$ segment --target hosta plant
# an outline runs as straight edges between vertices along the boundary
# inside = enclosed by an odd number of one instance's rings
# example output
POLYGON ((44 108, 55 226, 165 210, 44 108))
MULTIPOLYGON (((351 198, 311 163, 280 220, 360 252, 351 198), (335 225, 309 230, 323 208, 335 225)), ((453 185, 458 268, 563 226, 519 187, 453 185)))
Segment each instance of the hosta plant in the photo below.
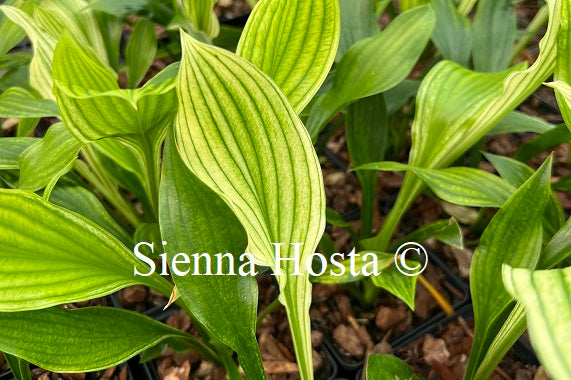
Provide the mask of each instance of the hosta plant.
MULTIPOLYGON (((212 0, 152 1, 64 0, 6 0, 0 7, 0 116, 14 127, 8 137, 0 137, 0 348, 17 379, 30 379, 28 362, 54 372, 88 372, 112 367, 140 354, 143 360, 155 359, 169 347, 178 352, 190 350, 225 369, 229 379, 265 379, 266 375, 256 337, 258 304, 257 280, 251 275, 206 275, 215 261, 219 273, 274 273, 279 289, 278 302, 285 307, 300 378, 314 379, 309 311, 313 283, 362 283, 364 308, 385 289, 413 308, 417 278, 449 313, 454 311, 424 277, 404 276, 395 269, 393 252, 401 242, 434 238, 455 248, 464 248, 462 231, 456 219, 439 220, 398 239, 392 235, 415 199, 424 192, 455 206, 497 209, 479 236, 469 276, 475 317, 474 343, 465 378, 487 378, 528 324, 533 344, 551 375, 562 379, 570 375, 565 336, 554 334, 568 326, 569 274, 565 267, 570 253, 570 224, 551 187, 552 157, 536 170, 511 158, 485 154, 499 175, 455 163, 487 134, 526 130, 565 140, 568 130, 512 111, 554 73, 552 83, 566 121, 569 115, 569 0, 548 0, 514 48, 517 22, 510 1, 264 0, 248 2, 254 7, 242 32, 220 25, 212 0), (349 159, 363 191, 359 232, 326 204, 320 149, 339 125, 343 123, 349 159), (200 337, 183 332, 135 312, 109 307, 74 308, 73 303, 104 297, 132 285, 143 285, 163 295, 189 315, 200 337), (356 274, 312 276, 311 259, 327 245, 326 222, 349 230, 359 253, 367 253, 381 262, 381 275, 356 274), (395 204, 377 233, 374 219, 379 170, 407 173, 395 204), (548 23, 537 60, 529 67, 511 62, 544 22, 548 23), (406 146, 406 131, 411 120, 411 149, 406 163, 392 161, 406 146), (391 20, 379 28, 380 14, 391 20), (280 247, 282 260, 276 262, 275 247, 280 247), (195 253, 185 260, 182 252, 195 253)), ((367 379, 418 378, 405 363, 389 355, 370 355, 364 368, 367 379)), ((332 265, 354 269, 349 259, 332 265)))

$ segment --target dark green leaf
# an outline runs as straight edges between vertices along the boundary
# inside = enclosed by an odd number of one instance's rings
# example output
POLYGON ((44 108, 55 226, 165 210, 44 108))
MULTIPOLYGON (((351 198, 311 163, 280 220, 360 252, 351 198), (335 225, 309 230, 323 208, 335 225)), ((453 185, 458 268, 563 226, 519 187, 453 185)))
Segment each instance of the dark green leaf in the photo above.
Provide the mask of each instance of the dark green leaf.
POLYGON ((466 378, 471 379, 484 356, 487 348, 499 330, 510 310, 511 297, 507 293, 504 288, 496 286, 488 286, 501 276, 502 265, 507 264, 515 267, 534 268, 539 260, 541 251, 543 232, 541 218, 550 193, 551 156, 536 173, 518 189, 502 207, 492 220, 482 235, 480 243, 473 256, 470 274, 470 285, 474 308, 475 321, 474 338, 474 343, 468 366, 466 378))
POLYGON ((117 308, 96 307, 71 310, 56 307, 48 309, 13 313, 0 313, 0 323, 3 327, 0 331, 0 350, 21 357, 34 364, 50 371, 75 373, 100 370, 122 363, 139 353, 168 339, 181 340, 200 354, 211 360, 217 360, 209 351, 201 350, 195 337, 137 313, 117 308))
POLYGON ((435 22, 434 14, 430 6, 422 6, 398 16, 381 34, 360 41, 352 46, 345 54, 337 67, 332 88, 317 100, 313 106, 306 126, 311 136, 315 140, 328 121, 349 104, 356 100, 383 92, 392 88, 406 78, 413 68, 426 45, 432 32, 435 22))
POLYGON ((432 40, 442 55, 444 59, 451 60, 464 66, 468 66, 472 48, 472 35, 471 24, 467 17, 461 14, 457 8, 454 0, 433 0, 431 1, 436 17, 436 24, 432 36, 432 40))
MULTIPOLYGON (((237 264, 241 253, 245 252, 247 241, 246 233, 233 213, 220 198, 189 171, 182 161, 171 139, 166 143, 161 185, 160 220, 163 239, 167 242, 166 250, 171 263, 174 255, 180 252, 205 252, 210 254, 212 263, 219 264, 214 255, 218 253, 231 253, 237 264)), ((254 277, 234 276, 174 276, 173 278, 182 299, 188 306, 196 318, 223 342, 238 352, 240 362, 249 378, 265 379, 258 345, 256 339, 257 285, 254 277)), ((225 259, 223 273, 229 273, 228 259, 225 259)), ((205 260, 198 260, 203 274, 205 269, 205 260)), ((194 268, 194 257, 189 264, 189 268, 194 268)))
POLYGON ((422 380, 422 377, 415 374, 405 362, 391 355, 381 354, 375 354, 377 355, 372 355, 367 358, 366 379, 369 380, 391 379, 408 380, 422 380))
POLYGON ((13 376, 14 376, 15 380, 32 380, 31 374, 30 372, 29 363, 23 359, 3 352, 3 354, 9 366, 13 376))
POLYGON ((512 48, 515 40, 516 24, 516 17, 513 5, 511 0, 480 0, 475 15, 473 30, 473 49, 472 53, 475 71, 494 72, 501 71, 507 68, 511 62, 512 48))
POLYGON ((19 169, 19 158, 24 151, 38 141, 38 139, 27 137, 4 137, 0 139, 0 170, 19 169))

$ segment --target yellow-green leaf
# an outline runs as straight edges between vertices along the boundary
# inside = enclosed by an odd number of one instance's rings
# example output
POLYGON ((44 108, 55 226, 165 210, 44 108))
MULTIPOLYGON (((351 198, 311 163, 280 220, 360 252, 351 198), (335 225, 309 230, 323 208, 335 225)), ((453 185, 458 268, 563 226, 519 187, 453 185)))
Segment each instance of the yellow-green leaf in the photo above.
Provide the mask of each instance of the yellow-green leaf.
POLYGON ((262 72, 243 58, 218 48, 203 44, 182 33, 183 55, 178 81, 179 109, 176 125, 176 144, 183 160, 196 176, 218 194, 230 207, 244 227, 248 237, 248 249, 256 258, 258 263, 276 269, 272 243, 283 243, 282 257, 294 258, 294 247, 289 243, 303 243, 299 249, 300 275, 294 277, 294 262, 282 263, 278 279, 281 291, 280 300, 286 307, 302 379, 312 379, 310 329, 308 313, 311 295, 311 289, 304 263, 308 256, 315 251, 324 229, 325 221, 325 199, 320 166, 307 131, 286 98, 276 85, 262 72))
POLYGON ((273 79, 287 97, 295 110, 300 113, 319 89, 328 74, 336 54, 339 39, 340 27, 339 5, 337 0, 262 0, 257 4, 249 18, 237 48, 237 54, 248 60, 273 79))

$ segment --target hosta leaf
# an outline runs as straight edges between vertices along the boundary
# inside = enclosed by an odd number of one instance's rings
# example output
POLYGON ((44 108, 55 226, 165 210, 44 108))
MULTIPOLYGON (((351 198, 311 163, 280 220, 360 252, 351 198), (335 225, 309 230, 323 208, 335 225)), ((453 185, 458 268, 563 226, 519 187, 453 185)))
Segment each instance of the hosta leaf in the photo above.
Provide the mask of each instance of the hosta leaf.
POLYGON ((454 167, 442 169, 427 169, 405 165, 395 162, 380 162, 363 165, 354 169, 358 171, 363 170, 408 170, 412 171, 440 198, 448 202, 459 205, 477 207, 500 207, 511 195, 516 189, 504 180, 488 172, 478 169, 466 167, 454 167))
POLYGON ((516 133, 525 132, 532 132, 540 134, 553 130, 556 126, 538 117, 531 116, 517 111, 512 111, 492 128, 488 133, 489 135, 494 134, 516 133))
POLYGON ((521 304, 517 303, 513 308, 491 343, 490 343, 485 356, 481 362, 474 377, 476 379, 486 379, 490 377, 495 370, 502 359, 521 336, 525 332, 526 328, 525 310, 521 304))
POLYGON ((119 17, 124 15, 128 13, 135 13, 140 10, 144 8, 149 2, 149 0, 92 0, 89 4, 89 8, 107 13, 119 17))
MULTIPOLYGON (((352 165, 357 166, 373 162, 384 160, 385 153, 389 137, 389 126, 386 106, 383 94, 378 94, 357 101, 348 107, 346 117, 345 130, 347 141, 347 146, 352 165)), ((361 171, 357 173, 362 189, 361 228, 361 238, 370 236, 375 205, 377 178, 377 173, 361 171)))
POLYGON ((563 124, 561 124, 530 141, 524 143, 519 146, 514 156, 515 159, 522 161, 528 161, 537 155, 541 153, 557 146, 571 141, 571 131, 563 124))
MULTIPOLYGON (((494 166, 502 178, 509 182, 512 186, 519 187, 534 173, 533 169, 522 162, 506 157, 495 155, 488 153, 484 153, 485 158, 494 166)), ((554 235, 561 227, 565 222, 565 214, 560 202, 555 194, 552 192, 548 203, 545 209, 543 219, 544 232, 550 237, 554 235)))
POLYGON ((19 87, 14 87, 7 90, 0 95, 0 118, 31 118, 54 117, 59 115, 57 105, 53 100, 47 99, 38 99, 26 89, 19 87))
POLYGON ((20 163, 20 178, 18 186, 21 189, 36 191, 55 181, 70 170, 74 162, 77 158, 81 145, 69 132, 63 123, 58 123, 51 126, 48 130, 45 136, 23 152, 19 159, 20 163))
POLYGON ((30 380, 32 379, 30 370, 29 363, 22 359, 18 357, 5 353, 3 354, 9 366, 13 376, 14 376, 15 380, 30 380))
POLYGON ((121 363, 150 347, 172 339, 184 342, 200 354, 211 360, 211 353, 200 349, 196 342, 196 338, 138 313, 117 308, 95 307, 71 310, 56 307, 43 310, 25 311, 14 313, 0 313, 0 322, 4 328, 0 331, 0 350, 20 357, 40 367, 51 371, 76 373, 94 371, 108 368, 121 363))
POLYGON ((57 186, 53 189, 49 198, 50 202, 83 216, 104 228, 124 243, 128 247, 133 246, 133 239, 117 223, 109 214, 98 198, 89 190, 81 186, 65 182, 57 186))
POLYGON ((571 358, 569 354, 571 347, 571 330, 568 323, 571 319, 571 268, 537 271, 532 271, 525 269, 516 269, 504 265, 503 278, 507 290, 510 294, 524 305, 527 316, 528 329, 532 343, 538 354, 539 358, 546 368, 550 376, 556 379, 566 379, 571 377, 571 358))
POLYGON ((191 23, 192 27, 199 31, 205 32, 208 37, 213 38, 219 34, 220 27, 218 19, 216 15, 213 11, 213 7, 216 1, 217 0, 182 0, 181 4, 185 15, 191 23))
POLYGON ((51 64, 56 44, 56 39, 38 28, 32 17, 22 10, 11 6, 2 5, 0 9, 12 22, 21 26, 25 31, 34 46, 34 56, 30 64, 30 83, 45 99, 55 99, 51 88, 53 87, 51 64))
POLYGON ((551 158, 549 158, 535 174, 518 189, 502 207, 492 220, 482 235, 480 243, 473 256, 470 274, 470 285, 474 308, 475 321, 474 342, 468 366, 466 379, 473 378, 475 370, 485 355, 486 348, 493 339, 507 316, 511 299, 502 287, 490 287, 489 284, 497 280, 501 275, 501 265, 506 264, 517 267, 533 268, 537 265, 540 255, 543 235, 541 219, 546 204, 549 197, 549 184, 551 169, 551 158))
POLYGON ((553 237, 544 249, 537 267, 543 269, 550 268, 571 256, 571 217, 565 224, 553 237))
POLYGON ((143 79, 155 57, 157 49, 157 40, 154 31, 153 23, 145 19, 141 19, 137 23, 134 28, 125 51, 125 57, 127 68, 127 75, 129 88, 136 88, 143 79))
MULTIPOLYGON (((410 155, 409 165, 427 168, 436 168, 448 166, 455 161, 486 134, 489 130, 531 94, 553 71, 556 53, 556 38, 559 31, 561 4, 559 0, 549 0, 549 25, 545 36, 540 43, 540 55, 533 65, 525 70, 518 66, 502 73, 479 73, 467 70, 449 61, 444 61, 436 65, 424 79, 417 97, 416 114, 412 129, 412 147, 410 155)), ((372 249, 383 251, 388 244, 401 217, 422 190, 423 186, 415 174, 407 173, 395 205, 375 239, 372 249)))
MULTIPOLYGON (((235 255, 236 264, 247 246, 247 237, 242 227, 228 206, 211 190, 190 172, 181 159, 171 139, 166 143, 161 185, 160 222, 163 239, 168 242, 167 249, 170 263, 177 252, 206 252, 211 254, 212 262, 216 261, 214 254, 227 252, 235 255)), ((187 304, 195 318, 205 326, 223 342, 228 345, 238 353, 239 361, 249 378, 264 379, 265 377, 256 338, 257 284, 254 277, 234 276, 174 276, 173 278, 183 302, 187 304), (223 315, 229 318, 219 318, 223 315)), ((189 265, 194 268, 194 257, 189 265)), ((226 263, 225 274, 230 269, 226 263)), ((203 259, 200 263, 205 266, 203 259)))
POLYGON ((421 242, 431 238, 435 238, 443 243, 459 249, 464 249, 462 231, 457 221, 453 218, 447 220, 439 220, 422 227, 407 235, 404 238, 400 239, 391 245, 391 250, 395 250, 403 243, 412 241, 421 242))
MULTIPOLYGON (((176 144, 183 160, 196 176, 224 199, 241 222, 248 236, 248 251, 252 253, 260 264, 276 268, 272 243, 285 243, 282 251, 283 257, 294 257, 293 247, 288 243, 304 242, 299 250, 301 263, 315 250, 323 232, 325 223, 325 201, 320 165, 306 130, 283 94, 269 78, 244 59, 220 49, 202 44, 182 33, 183 55, 178 81, 179 109, 176 126, 176 144)), ((302 379, 312 379, 310 330, 308 313, 311 294, 307 273, 302 266, 299 276, 286 276, 294 272, 294 264, 288 261, 277 276, 281 289, 280 300, 286 307, 302 379)))
MULTIPOLYGON (((160 73, 143 87, 136 90, 120 90, 113 71, 95 58, 90 51, 81 49, 68 37, 64 37, 57 45, 53 64, 55 92, 63 121, 77 139, 84 143, 112 136, 123 136, 133 134, 143 134, 158 127, 163 132, 174 116, 174 108, 176 100, 174 89, 174 77, 167 67, 167 74, 160 73)), ((152 139, 153 143, 157 143, 156 139, 152 139)))
MULTIPOLYGON (((417 276, 405 276, 399 271, 394 264, 390 266, 378 276, 372 276, 371 279, 375 286, 385 289, 400 299, 408 305, 411 310, 414 310, 415 306, 414 300, 415 298, 415 292, 417 280, 417 276)), ((419 263, 410 264, 410 267, 413 267, 419 263)))
POLYGON ((383 354, 378 354, 374 355, 370 355, 367 359, 366 376, 366 380, 388 379, 413 380, 421 380, 422 378, 414 373, 407 364, 407 363, 391 355, 383 354))
MULTIPOLYGON (((19 42, 23 40, 26 35, 23 29, 16 23, 9 19, 0 12, 0 34, 3 38, 0 41, 0 57, 2 57, 18 44, 19 42)), ((24 12, 29 13, 33 8, 33 3, 22 0, 8 0, 2 3, 5 5, 13 6, 24 11, 24 12)))
POLYGON ((571 28, 569 24, 571 19, 571 5, 566 1, 562 1, 561 8, 561 25, 557 43, 558 52, 554 77, 555 83, 547 85, 554 87, 557 100, 560 110, 566 125, 571 131, 571 110, 570 106, 571 96, 571 92, 569 85, 571 82, 571 28))
POLYGON ((307 123, 307 127, 313 139, 316 139, 319 133, 331 118, 349 104, 361 98, 377 94, 392 88, 405 79, 414 66, 427 43, 435 23, 434 13, 429 6, 422 6, 400 15, 379 35, 364 39, 353 45, 345 54, 337 67, 332 88, 317 100, 313 106, 307 123))
POLYGON ((360 40, 377 34, 380 32, 377 18, 377 14, 381 12, 387 4, 387 1, 381 1, 381 9, 376 9, 377 1, 373 0, 363 0, 359 1, 349 0, 339 0, 341 19, 339 46, 336 56, 336 61, 339 61, 348 49, 360 40))
POLYGON ((149 268, 136 259, 132 252, 107 231, 84 218, 62 208, 53 205, 34 194, 26 191, 0 189, 0 223, 3 232, 0 236, 0 259, 2 263, 0 270, 0 311, 13 311, 39 309, 59 304, 86 300, 110 294, 126 286, 137 284, 144 284, 160 291, 164 294, 170 294, 171 287, 168 282, 157 275, 147 277, 133 276, 135 266, 140 273, 149 273, 149 268))
POLYGON ((432 0, 431 4, 433 6, 436 18, 436 22, 432 37, 433 42, 441 53, 444 59, 451 60, 464 66, 468 66, 470 58, 472 46, 472 31, 471 24, 467 17, 461 14, 456 7, 454 0, 432 0))
MULTIPOLYGON (((378 265, 378 269, 382 273, 378 276, 370 276, 374 285, 386 290, 406 303, 410 308, 414 310, 414 300, 417 276, 406 276, 397 270, 394 262, 395 254, 366 251, 357 253, 360 257, 353 261, 349 258, 335 264, 329 264, 322 275, 311 278, 312 282, 327 284, 342 284, 355 282, 365 277, 362 271, 367 263, 370 263, 371 258, 363 259, 363 255, 370 254, 375 255, 378 265), (342 271, 337 265, 341 265, 344 269, 343 274, 342 271), (352 275, 353 270, 357 275, 352 275)), ((419 263, 408 261, 411 267, 419 263)), ((370 265, 368 265, 367 272, 371 271, 370 265)))
POLYGON ((27 137, 4 137, 0 139, 0 170, 19 169, 19 158, 22 153, 28 148, 34 144, 38 141, 38 139, 27 137))
POLYGON ((262 0, 257 4, 249 18, 237 49, 237 54, 248 60, 273 79, 287 97, 295 110, 300 113, 319 89, 328 74, 336 54, 340 30, 339 6, 337 0, 313 0, 309 1, 291 0, 262 0))
POLYGON ((492 72, 501 71, 507 68, 511 62, 512 48, 515 40, 516 24, 516 17, 513 5, 511 0, 480 0, 475 14, 473 30, 473 52, 472 52, 474 67, 476 71, 492 72))

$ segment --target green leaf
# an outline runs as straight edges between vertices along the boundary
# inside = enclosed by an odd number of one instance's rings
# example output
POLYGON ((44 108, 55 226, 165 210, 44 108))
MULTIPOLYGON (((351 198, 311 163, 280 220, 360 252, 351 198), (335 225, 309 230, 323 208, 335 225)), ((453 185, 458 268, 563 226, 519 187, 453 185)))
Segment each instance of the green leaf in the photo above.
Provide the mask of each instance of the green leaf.
POLYGON ((354 169, 358 171, 365 170, 407 170, 412 171, 440 198, 450 203, 466 206, 479 207, 500 207, 511 195, 515 191, 514 187, 502 179, 488 172, 478 169, 467 167, 454 167, 442 169, 426 169, 403 164, 396 162, 379 162, 363 165, 354 169))
MULTIPOLYGON (((383 94, 378 94, 357 101, 348 107, 346 117, 345 130, 347 141, 347 147, 352 165, 358 166, 372 162, 384 160, 385 153, 389 136, 389 126, 387 112, 383 94)), ((361 225, 361 237, 368 237, 371 232, 376 195, 377 173, 365 172, 356 172, 362 188, 361 225)))
POLYGON ((431 3, 435 13, 436 18, 436 22, 432 37, 433 42, 440 52, 444 59, 453 61, 463 66, 468 66, 470 59, 472 47, 472 31, 471 24, 467 17, 461 14, 456 7, 454 0, 432 0, 431 3))
POLYGON ((336 54, 339 38, 340 26, 339 6, 337 0, 314 0, 310 1, 288 0, 263 0, 258 2, 248 20, 237 49, 237 54, 246 59, 272 78, 289 100, 296 112, 300 113, 318 91, 328 74, 336 54))
POLYGON ((474 377, 476 379, 488 379, 496 369, 498 365, 516 342, 526 330, 525 310, 521 304, 517 303, 511 311, 509 315, 489 346, 485 356, 481 362, 474 377))
POLYGON ((553 267, 571 255, 571 217, 565 224, 553 237, 544 249, 538 264, 538 268, 545 269, 553 267))
POLYGON ((219 33, 220 27, 218 19, 213 10, 216 0, 182 0, 181 4, 183 12, 193 28, 204 33, 210 38, 216 37, 219 33))
POLYGON ((551 169, 551 156, 535 174, 518 189, 502 207, 494 217, 482 235, 480 243, 473 256, 470 275, 470 285, 474 309, 475 322, 473 347, 468 365, 466 378, 471 379, 484 356, 486 349, 496 335, 510 310, 511 298, 502 287, 492 287, 488 286, 500 277, 503 264, 526 268, 533 268, 537 265, 541 251, 543 233, 541 219, 546 204, 549 197, 549 185, 551 169))
POLYGON ((70 170, 78 155, 81 145, 68 131, 63 123, 58 123, 51 126, 44 137, 25 150, 20 157, 20 178, 18 186, 21 189, 36 191, 45 187, 49 184, 53 183, 70 170))
POLYGON ((156 274, 148 277, 134 276, 134 267, 141 273, 149 273, 149 268, 140 261, 112 235, 101 227, 74 213, 53 205, 34 194, 26 191, 0 189, 0 224, 3 232, 0 236, 0 259, 2 263, 0 270, 0 311, 14 311, 38 309, 60 304, 86 300, 107 295, 127 286, 141 284, 149 286, 168 296, 171 290, 171 284, 156 274))
POLYGON ((473 30, 473 49, 472 53, 474 66, 475 71, 494 72, 501 71, 507 68, 511 62, 512 48, 515 40, 516 24, 516 17, 513 5, 511 0, 480 0, 475 14, 473 30))
POLYGON ((111 233, 128 247, 133 246, 133 239, 117 223, 109 214, 98 198, 90 191, 84 187, 66 182, 56 186, 52 191, 49 199, 51 203, 59 206, 81 215, 101 226, 111 233))
POLYGON ((127 68, 128 88, 136 88, 143 79, 155 57, 157 49, 157 40, 152 22, 145 19, 140 19, 135 26, 128 43, 125 52, 125 57, 127 68))
MULTIPOLYGON (((54 56, 53 72, 55 85, 54 89, 63 121, 77 139, 85 143, 108 137, 141 134, 157 129, 160 136, 172 119, 175 111, 176 99, 174 91, 174 75, 172 78, 170 71, 165 74, 160 73, 143 87, 136 90, 120 90, 114 72, 95 57, 91 51, 81 49, 69 37, 65 37, 58 43, 54 56)), ((152 139, 153 143, 157 143, 156 139, 152 139)))
POLYGON ((52 371, 74 373, 101 370, 120 364, 146 349, 170 339, 182 341, 209 360, 215 359, 211 353, 200 348, 195 337, 170 327, 140 314, 122 309, 102 307, 94 307, 71 310, 56 307, 49 309, 11 313, 0 313, 0 322, 4 328, 0 331, 0 350, 22 358, 42 368, 52 371))
POLYGON ((312 379, 311 350, 309 316, 311 288, 304 265, 309 255, 315 252, 325 226, 325 197, 319 162, 306 130, 286 98, 274 83, 264 74, 244 59, 218 48, 202 44, 182 33, 183 55, 178 81, 179 109, 176 126, 176 143, 182 159, 195 175, 222 198, 239 219, 248 236, 248 251, 254 255, 258 263, 276 269, 272 243, 284 243, 282 257, 294 258, 294 247, 288 244, 303 242, 303 246, 299 248, 300 276, 290 276, 294 271, 294 264, 288 261, 277 277, 280 287, 280 300, 286 307, 299 367, 302 379, 312 379))
POLYGON ((34 55, 30 64, 30 83, 45 99, 54 99, 52 88, 53 84, 52 77, 51 63, 53 59, 54 50, 56 45, 56 39, 39 28, 30 15, 19 9, 11 6, 1 5, 0 9, 11 21, 23 28, 34 46, 34 55))
POLYGON ((319 98, 313 106, 307 123, 307 127, 314 141, 328 121, 349 104, 361 98, 377 94, 391 89, 407 77, 413 68, 425 47, 429 39, 435 24, 435 16, 430 6, 422 6, 398 16, 381 34, 360 41, 352 46, 345 54, 337 66, 333 86, 329 91, 319 98))
POLYGON ((525 269, 516 269, 506 265, 503 269, 503 278, 506 289, 510 294, 524 305, 527 316, 528 328, 532 344, 536 350, 540 360, 545 366, 550 376, 557 379, 566 379, 571 377, 571 358, 568 354, 571 350, 571 330, 568 323, 571 319, 571 267, 557 270, 533 271, 525 269))
POLYGON ((0 139, 0 170, 19 169, 19 158, 22 153, 28 148, 36 143, 38 139, 27 137, 4 137, 0 139))
MULTIPOLYGON (((166 250, 171 264, 174 255, 180 252, 209 252, 212 262, 218 264, 214 253, 230 253, 234 255, 235 263, 239 262, 240 252, 245 252, 247 241, 246 233, 233 213, 218 196, 190 172, 181 159, 173 143, 168 138, 165 150, 160 196, 160 222, 163 239, 167 242, 166 250)), ((257 284, 253 277, 236 276, 218 276, 172 276, 181 298, 188 306, 194 317, 219 339, 237 352, 241 364, 249 378, 265 379, 260 353, 256 340, 257 284)), ((202 274, 205 269, 205 261, 199 260, 202 274)), ((229 273, 228 259, 226 259, 224 273, 229 273)), ((195 268, 193 257, 188 267, 195 268)))
POLYGON ((547 85, 554 88, 558 104, 562 115, 566 125, 571 131, 571 109, 570 107, 571 93, 569 85, 571 82, 571 29, 569 22, 571 19, 571 5, 567 2, 562 0, 561 9, 561 23, 560 32, 558 36, 557 47, 558 51, 554 78, 555 82, 547 85))
POLYGON ((119 17, 123 16, 128 13, 135 13, 138 11, 143 9, 149 2, 149 0, 94 0, 89 2, 89 8, 107 13, 119 17))
MULTIPOLYGON (((396 267, 396 265, 392 265, 382 272, 380 276, 372 276, 371 279, 375 286, 385 289, 400 299, 408 305, 411 310, 414 310, 415 306, 414 299, 415 301, 415 292, 417 280, 417 276, 404 276, 396 267)), ((411 267, 418 264, 417 262, 411 265, 411 267)))
POLYGON ((411 380, 420 380, 423 378, 414 373, 408 365, 403 361, 391 355, 381 354, 374 355, 370 355, 367 359, 366 376, 366 380, 388 379, 411 380))
MULTIPOLYGON (((365 38, 373 36, 380 32, 379 26, 377 18, 377 14, 383 11, 376 9, 377 0, 362 0, 358 1, 350 0, 339 0, 341 19, 341 23, 339 45, 336 56, 336 61, 339 61, 345 53, 350 48, 357 42, 365 38)), ((383 8, 387 5, 386 1, 382 3, 383 8)))
POLYGON ((520 161, 529 161, 535 156, 556 146, 564 143, 571 142, 571 131, 567 129, 565 125, 560 125, 549 131, 548 131, 534 139, 519 146, 514 156, 514 158, 520 161))
MULTIPOLYGON (((494 166, 502 178, 509 182, 513 187, 520 187, 528 178, 532 176, 534 172, 532 168, 521 162, 513 159, 488 153, 484 153, 485 158, 494 166)), ((550 237, 558 231, 565 222, 565 214, 561 204, 556 195, 551 192, 550 199, 545 209, 543 219, 544 232, 550 237)))
POLYGON ((12 374, 16 380, 30 380, 32 379, 30 370, 29 363, 22 359, 18 357, 5 353, 3 353, 7 363, 9 364, 12 374))
MULTIPOLYGON (((0 41, 0 57, 4 56, 7 53, 21 41, 23 40, 26 35, 20 26, 5 16, 0 11, 0 34, 3 38, 0 41)), ((33 10, 33 3, 22 0, 8 0, 2 3, 6 6, 13 6, 27 13, 33 10)))
POLYGON ((553 130, 556 126, 540 118, 532 116, 516 111, 512 111, 492 128, 488 133, 488 135, 497 134, 531 132, 541 134, 553 130))
MULTIPOLYGON (((540 55, 533 65, 528 69, 517 66, 503 73, 477 73, 463 68, 449 61, 444 61, 436 65, 424 79, 417 97, 416 114, 412 129, 412 147, 409 161, 409 165, 426 168, 443 168, 454 162, 485 135, 489 130, 531 94, 553 71, 556 53, 556 42, 560 21, 560 2, 556 0, 548 0, 550 20, 546 34, 540 43, 540 55)), ((421 181, 412 173, 407 173, 395 205, 376 237, 372 249, 382 252, 388 244, 402 216, 423 189, 421 181)))
POLYGON ((404 238, 400 239, 391 245, 391 251, 396 249, 403 243, 412 241, 421 242, 431 238, 435 238, 443 243, 459 249, 464 249, 462 231, 457 221, 453 218, 447 220, 439 220, 422 227, 407 235, 404 238))

